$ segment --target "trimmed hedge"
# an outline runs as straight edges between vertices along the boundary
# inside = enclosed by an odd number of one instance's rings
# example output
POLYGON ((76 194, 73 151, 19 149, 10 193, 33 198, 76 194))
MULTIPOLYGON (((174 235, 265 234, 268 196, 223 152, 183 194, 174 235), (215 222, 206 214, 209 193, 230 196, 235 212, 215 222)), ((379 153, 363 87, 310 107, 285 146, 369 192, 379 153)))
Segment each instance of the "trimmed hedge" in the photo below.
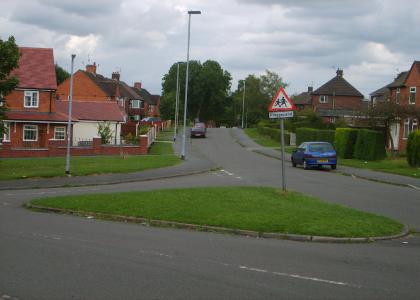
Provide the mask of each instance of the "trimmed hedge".
POLYGON ((347 128, 337 128, 335 132, 334 146, 336 150, 339 157, 347 159, 348 158, 352 158, 354 152, 355 146, 357 139, 358 131, 357 129, 347 128))
POLYGON ((407 154, 407 161, 410 166, 415 167, 420 167, 420 130, 416 130, 409 135, 407 142, 406 150, 407 154))
MULTIPOLYGON (((261 135, 267 136, 274 140, 279 141, 280 141, 280 129, 271 128, 267 127, 259 126, 258 125, 257 130, 261 135)), ((284 132, 284 135, 285 145, 290 145, 290 134, 286 132, 284 132)))
POLYGON ((354 153, 354 158, 362 160, 378 160, 386 158, 385 141, 383 132, 376 131, 364 129, 360 129, 358 133, 354 153))
POLYGON ((332 144, 334 143, 335 134, 335 130, 324 130, 308 128, 297 128, 296 131, 296 144, 299 145, 304 142, 313 141, 319 141, 328 142, 332 144))

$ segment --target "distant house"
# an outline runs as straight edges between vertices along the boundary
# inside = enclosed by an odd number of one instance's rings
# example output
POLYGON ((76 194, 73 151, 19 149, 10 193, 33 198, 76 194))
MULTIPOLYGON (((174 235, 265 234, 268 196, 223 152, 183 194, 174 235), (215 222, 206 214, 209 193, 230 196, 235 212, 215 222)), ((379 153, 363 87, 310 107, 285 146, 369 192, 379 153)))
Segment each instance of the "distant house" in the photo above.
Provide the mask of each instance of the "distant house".
POLYGON ((337 118, 341 117, 347 119, 357 116, 359 111, 363 109, 363 102, 364 96, 343 77, 343 70, 337 69, 336 76, 320 87, 311 93, 311 97, 312 107, 315 112, 323 118, 325 122, 334 123, 337 118))
POLYGON ((5 131, 3 139, 3 144, 9 144, 15 150, 27 148, 35 149, 46 149, 49 139, 60 140, 66 140, 66 126, 67 116, 56 111, 56 102, 55 104, 57 86, 54 62, 53 49, 47 48, 38 48, 20 47, 19 49, 21 56, 19 60, 19 67, 11 72, 11 75, 18 77, 19 81, 17 88, 4 98, 9 109, 6 113, 5 124, 5 131))
POLYGON ((308 89, 307 91, 292 97, 292 100, 298 110, 304 110, 304 109, 309 107, 310 109, 312 106, 312 97, 313 87, 308 87, 308 89))
POLYGON ((375 105, 377 103, 381 103, 388 102, 390 99, 390 91, 388 87, 386 86, 383 87, 375 91, 370 94, 370 101, 371 105, 375 105))
MULTIPOLYGON (((407 108, 420 108, 420 98, 417 93, 417 90, 420 89, 420 61, 414 61, 410 69, 397 75, 393 82, 388 85, 390 101, 407 108)), ((419 128, 418 119, 411 117, 406 117, 408 118, 402 119, 400 123, 395 123, 391 130, 393 137, 395 148, 400 151, 405 149, 408 136, 411 132, 419 128)))

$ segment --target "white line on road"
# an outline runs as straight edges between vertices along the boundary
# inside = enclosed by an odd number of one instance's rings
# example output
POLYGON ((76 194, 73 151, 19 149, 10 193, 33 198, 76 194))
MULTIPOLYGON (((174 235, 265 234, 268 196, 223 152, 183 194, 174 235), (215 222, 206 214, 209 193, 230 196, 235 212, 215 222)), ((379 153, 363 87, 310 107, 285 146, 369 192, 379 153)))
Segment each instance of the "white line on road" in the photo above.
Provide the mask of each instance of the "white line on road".
POLYGON ((420 190, 420 187, 418 187, 414 185, 408 184, 408 186, 414 189, 419 190, 420 190))
POLYGON ((296 274, 293 274, 281 272, 271 272, 267 270, 250 267, 244 266, 239 266, 240 269, 245 270, 262 273, 268 273, 274 275, 288 277, 297 279, 313 281, 342 286, 352 286, 349 284, 344 282, 329 280, 313 277, 304 276, 296 274))

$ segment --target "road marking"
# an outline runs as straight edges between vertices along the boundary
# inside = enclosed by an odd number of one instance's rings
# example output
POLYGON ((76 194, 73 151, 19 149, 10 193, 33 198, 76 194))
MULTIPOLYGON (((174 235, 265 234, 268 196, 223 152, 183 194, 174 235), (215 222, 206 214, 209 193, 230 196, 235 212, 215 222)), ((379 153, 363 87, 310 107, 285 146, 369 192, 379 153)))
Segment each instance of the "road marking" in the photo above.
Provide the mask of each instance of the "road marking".
POLYGON ((417 190, 420 190, 420 187, 418 187, 414 185, 408 184, 408 186, 417 190))
POLYGON ((324 279, 313 277, 304 276, 296 274, 287 273, 281 272, 271 272, 267 270, 256 268, 244 266, 239 266, 239 269, 256 272, 261 273, 268 273, 273 275, 287 277, 304 280, 319 282, 336 285, 343 286, 351 286, 350 284, 343 282, 324 279))
POLYGON ((223 172, 230 176, 233 176, 234 174, 235 173, 230 173, 229 171, 222 169, 221 172, 223 172))

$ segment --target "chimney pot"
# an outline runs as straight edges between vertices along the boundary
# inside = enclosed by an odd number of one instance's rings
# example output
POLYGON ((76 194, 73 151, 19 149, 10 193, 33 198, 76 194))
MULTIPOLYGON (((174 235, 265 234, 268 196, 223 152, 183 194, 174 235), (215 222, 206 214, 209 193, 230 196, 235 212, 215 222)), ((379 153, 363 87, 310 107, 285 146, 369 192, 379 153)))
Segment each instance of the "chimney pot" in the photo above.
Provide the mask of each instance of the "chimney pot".
POLYGON ((135 82, 134 85, 134 87, 140 90, 141 90, 142 87, 142 83, 140 82, 135 82))
POLYGON ((308 87, 308 91, 309 93, 313 92, 313 87, 311 86, 308 87))
POLYGON ((119 72, 113 72, 112 75, 112 79, 118 81, 120 81, 120 76, 119 72))
POLYGON ((343 77, 343 70, 339 69, 338 68, 336 73, 338 77, 343 77))
POLYGON ((91 73, 96 74, 96 69, 97 67, 95 62, 92 64, 90 64, 86 65, 86 72, 87 72, 91 73))

